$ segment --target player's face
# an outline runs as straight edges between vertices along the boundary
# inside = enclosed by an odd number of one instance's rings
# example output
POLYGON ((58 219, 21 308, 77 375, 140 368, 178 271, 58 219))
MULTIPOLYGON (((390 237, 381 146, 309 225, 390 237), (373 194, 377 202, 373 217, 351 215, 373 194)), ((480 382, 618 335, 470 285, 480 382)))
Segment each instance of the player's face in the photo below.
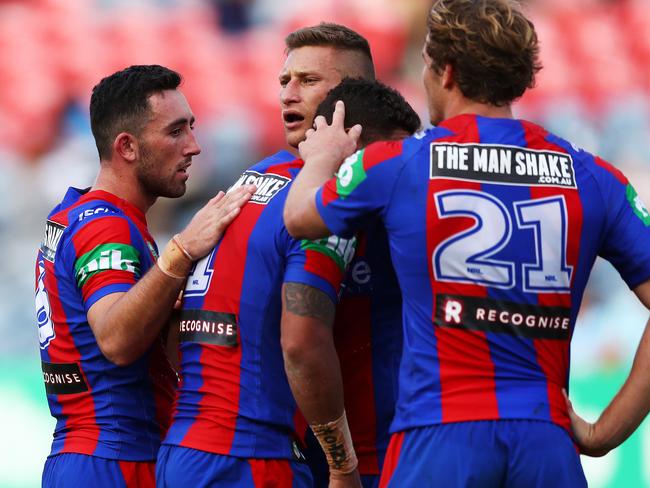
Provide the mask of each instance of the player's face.
POLYGON ((305 138, 305 132, 312 127, 315 112, 318 106, 330 90, 340 83, 344 76, 357 77, 361 76, 353 55, 348 52, 339 50, 324 46, 305 46, 291 50, 288 55, 279 77, 280 85, 280 100, 285 137, 288 145, 297 148, 298 144, 305 138))
POLYGON ((426 51, 426 41, 422 51, 423 62, 422 79, 425 89, 427 97, 427 102, 431 125, 438 125, 444 118, 444 111, 442 103, 443 90, 442 83, 442 77, 431 68, 432 64, 432 60, 426 51))
POLYGON ((138 140, 139 158, 137 165, 137 176, 140 183, 145 192, 152 197, 164 196, 173 198, 182 196, 186 190, 186 182, 189 176, 187 170, 191 163, 192 157, 199 154, 201 150, 195 138, 193 131, 194 117, 185 97, 179 90, 167 90, 162 92, 153 94, 149 98, 149 103, 151 110, 151 115, 138 140))

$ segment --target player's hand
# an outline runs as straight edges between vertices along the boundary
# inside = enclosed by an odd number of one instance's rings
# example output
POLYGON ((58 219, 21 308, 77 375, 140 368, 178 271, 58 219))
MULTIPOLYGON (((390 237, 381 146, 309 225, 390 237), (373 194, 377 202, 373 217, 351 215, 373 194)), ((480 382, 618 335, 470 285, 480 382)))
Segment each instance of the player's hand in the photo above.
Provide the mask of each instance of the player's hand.
POLYGON ((256 190, 255 185, 244 185, 226 194, 221 191, 196 213, 186 228, 179 234, 180 242, 185 249, 195 260, 203 257, 209 253, 219 240, 227 227, 239 214, 242 206, 248 202, 256 190))
POLYGON ((329 484, 329 488, 362 488, 361 479, 357 468, 352 473, 345 475, 338 474, 336 475, 330 474, 329 484))
POLYGON ((328 166, 334 172, 345 158, 357 151, 357 145, 362 129, 358 124, 346 131, 344 126, 345 108, 343 101, 337 101, 332 119, 332 124, 328 125, 323 115, 316 117, 314 121, 315 129, 309 129, 306 133, 306 139, 298 145, 300 155, 306 164, 315 164, 328 166))
POLYGON ((608 453, 609 449, 604 446, 597 440, 596 425, 588 422, 578 415, 573 408, 572 404, 563 388, 563 392, 567 406, 569 416, 574 437, 581 453, 593 457, 599 457, 608 453))

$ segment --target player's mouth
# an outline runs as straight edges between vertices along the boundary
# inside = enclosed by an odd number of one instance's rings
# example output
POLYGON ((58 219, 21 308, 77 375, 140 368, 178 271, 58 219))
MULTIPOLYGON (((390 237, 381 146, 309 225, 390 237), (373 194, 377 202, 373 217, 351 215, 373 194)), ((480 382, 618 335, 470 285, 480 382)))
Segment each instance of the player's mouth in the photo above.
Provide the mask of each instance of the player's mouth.
POLYGON ((184 178, 185 179, 189 178, 189 175, 188 170, 191 165, 191 161, 186 161, 188 162, 185 162, 178 168, 177 173, 181 174, 184 178))
POLYGON ((282 114, 285 128, 290 131, 299 128, 303 123, 305 119, 303 115, 298 112, 294 110, 285 110, 282 114))

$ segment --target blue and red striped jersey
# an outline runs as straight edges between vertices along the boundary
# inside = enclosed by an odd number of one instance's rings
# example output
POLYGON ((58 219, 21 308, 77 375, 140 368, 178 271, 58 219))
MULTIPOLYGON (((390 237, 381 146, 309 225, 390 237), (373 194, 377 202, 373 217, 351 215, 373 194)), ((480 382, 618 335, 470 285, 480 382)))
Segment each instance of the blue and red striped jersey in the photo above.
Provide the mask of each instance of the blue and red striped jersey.
POLYGON ((569 421, 561 389, 568 387, 570 338, 593 260, 599 255, 611 262, 631 289, 650 278, 650 216, 624 175, 609 164, 528 121, 463 115, 445 121, 438 127, 399 142, 377 142, 347 159, 334 177, 317 192, 315 204, 329 229, 340 236, 350 235, 371 216, 379 216, 387 229, 391 256, 403 295, 404 345, 400 367, 398 403, 392 431, 440 423, 489 419, 534 419, 551 421, 569 430, 569 421))
POLYGON ((288 189, 303 163, 288 152, 281 151, 246 170, 232 188, 253 182, 258 188, 212 252, 196 264, 188 279, 178 324, 181 373, 181 381, 172 424, 164 444, 177 445, 219 454, 248 458, 299 458, 301 454, 295 441, 305 428, 304 419, 297 408, 286 377, 280 340, 281 288, 285 282, 303 283, 323 291, 336 303, 347 265, 354 255, 356 241, 332 237, 317 242, 296 240, 290 237, 283 223, 282 213, 288 189))
POLYGON ((401 293, 390 259, 386 232, 380 222, 376 221, 358 234, 357 252, 348 270, 340 302, 337 308, 334 329, 335 343, 340 362, 344 388, 345 407, 355 449, 359 462, 359 472, 363 475, 380 474, 390 437, 389 428, 394 415, 397 392, 397 377, 402 344, 402 308, 401 293))
POLYGON ((162 337, 138 360, 126 367, 118 367, 103 356, 87 320, 88 309, 101 298, 111 293, 128 291, 153 264, 157 248, 148 230, 144 214, 131 204, 105 191, 84 191, 70 188, 62 201, 48 216, 44 238, 37 256, 35 297, 43 375, 50 411, 57 420, 51 454, 79 453, 127 461, 155 461, 161 440, 170 422, 176 377, 166 356, 162 337))

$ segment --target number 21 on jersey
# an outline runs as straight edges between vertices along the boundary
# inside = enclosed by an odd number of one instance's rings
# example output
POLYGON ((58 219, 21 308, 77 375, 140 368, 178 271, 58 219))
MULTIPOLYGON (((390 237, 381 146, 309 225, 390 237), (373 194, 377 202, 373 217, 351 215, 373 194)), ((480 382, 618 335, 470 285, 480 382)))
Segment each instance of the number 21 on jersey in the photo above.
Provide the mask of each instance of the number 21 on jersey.
POLYGON ((490 193, 472 190, 447 190, 433 194, 438 215, 441 220, 461 217, 473 219, 473 226, 448 237, 435 248, 432 258, 435 277, 437 281, 469 283, 506 289, 516 287, 516 267, 521 265, 522 287, 525 292, 538 293, 569 293, 573 268, 566 263, 568 219, 565 200, 562 195, 545 198, 515 201, 510 208, 490 193), (497 256, 508 244, 516 232, 533 231, 534 249, 530 250, 530 261, 524 262, 497 256))

